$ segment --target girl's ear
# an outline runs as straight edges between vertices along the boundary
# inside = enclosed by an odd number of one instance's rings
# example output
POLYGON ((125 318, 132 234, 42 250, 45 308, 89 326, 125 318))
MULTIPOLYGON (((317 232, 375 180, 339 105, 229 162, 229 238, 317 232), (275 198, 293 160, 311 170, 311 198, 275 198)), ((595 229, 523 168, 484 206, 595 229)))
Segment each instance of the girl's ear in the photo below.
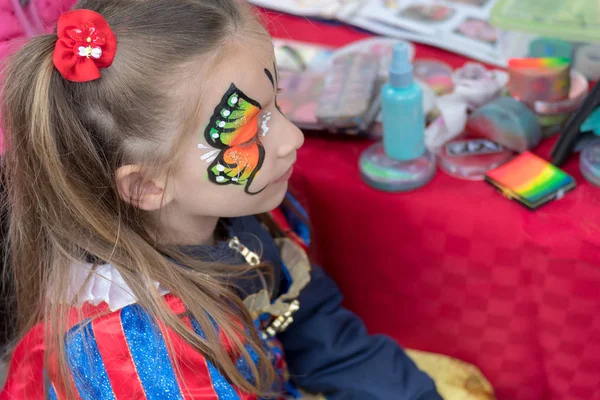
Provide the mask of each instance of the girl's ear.
POLYGON ((158 210, 171 202, 172 198, 168 194, 166 187, 166 176, 153 179, 148 179, 143 173, 143 167, 140 165, 126 165, 117 169, 116 176, 117 187, 121 198, 128 203, 143 210, 150 211, 158 210))

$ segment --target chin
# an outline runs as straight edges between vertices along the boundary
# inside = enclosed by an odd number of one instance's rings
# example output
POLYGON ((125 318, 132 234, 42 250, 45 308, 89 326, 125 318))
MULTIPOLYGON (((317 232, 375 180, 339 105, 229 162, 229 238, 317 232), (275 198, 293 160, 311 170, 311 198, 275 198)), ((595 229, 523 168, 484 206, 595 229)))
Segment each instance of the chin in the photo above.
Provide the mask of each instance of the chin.
POLYGON ((266 189, 264 193, 266 195, 261 200, 261 210, 259 213, 271 211, 276 208, 281 204, 284 199, 287 192, 288 182, 285 182, 273 185, 266 189))

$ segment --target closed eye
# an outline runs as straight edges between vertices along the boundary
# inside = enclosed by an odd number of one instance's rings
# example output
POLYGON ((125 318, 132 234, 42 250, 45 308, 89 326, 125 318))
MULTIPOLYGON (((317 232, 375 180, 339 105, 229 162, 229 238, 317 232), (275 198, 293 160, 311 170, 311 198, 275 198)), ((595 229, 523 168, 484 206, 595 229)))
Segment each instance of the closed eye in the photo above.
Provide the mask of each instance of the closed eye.
MULTIPOLYGON (((284 115, 277 102, 277 96, 275 96, 274 105, 275 103, 275 108, 283 115, 284 115)), ((278 95, 279 94, 283 92, 283 89, 279 87, 278 87, 276 91, 278 95)))

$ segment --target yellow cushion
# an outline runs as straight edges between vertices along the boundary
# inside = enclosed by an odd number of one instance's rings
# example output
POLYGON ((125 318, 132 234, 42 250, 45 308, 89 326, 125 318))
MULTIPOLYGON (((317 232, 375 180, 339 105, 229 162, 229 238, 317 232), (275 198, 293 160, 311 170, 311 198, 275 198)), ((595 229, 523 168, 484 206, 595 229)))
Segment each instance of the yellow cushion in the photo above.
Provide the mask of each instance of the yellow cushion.
POLYGON ((407 353, 420 369, 427 373, 435 382, 438 391, 444 400, 495 400, 493 387, 478 368, 465 362, 447 356, 414 350, 407 350, 407 353))

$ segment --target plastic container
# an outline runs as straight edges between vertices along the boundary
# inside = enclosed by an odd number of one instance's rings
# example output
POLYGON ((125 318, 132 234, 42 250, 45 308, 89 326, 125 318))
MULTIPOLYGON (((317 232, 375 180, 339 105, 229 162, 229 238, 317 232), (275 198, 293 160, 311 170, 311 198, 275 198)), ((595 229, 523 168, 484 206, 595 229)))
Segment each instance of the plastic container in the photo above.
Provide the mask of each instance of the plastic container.
MULTIPOLYGON (((569 47, 573 48, 571 56, 575 61, 584 44, 595 43, 600 43, 600 11, 597 0, 499 0, 491 11, 490 16, 490 23, 499 30, 498 35, 498 41, 499 49, 506 59, 531 56, 538 57, 540 53, 547 52, 549 56, 561 56, 569 53, 569 47)), ((584 73, 588 79, 592 79, 588 74, 584 73)))
POLYGON ((377 142, 362 153, 359 162, 359 167, 363 181, 370 186, 380 190, 393 192, 414 190, 427 184, 435 176, 436 170, 436 159, 435 155, 427 150, 419 157, 415 159, 407 161, 400 161, 392 159, 385 154, 382 142, 377 142))

